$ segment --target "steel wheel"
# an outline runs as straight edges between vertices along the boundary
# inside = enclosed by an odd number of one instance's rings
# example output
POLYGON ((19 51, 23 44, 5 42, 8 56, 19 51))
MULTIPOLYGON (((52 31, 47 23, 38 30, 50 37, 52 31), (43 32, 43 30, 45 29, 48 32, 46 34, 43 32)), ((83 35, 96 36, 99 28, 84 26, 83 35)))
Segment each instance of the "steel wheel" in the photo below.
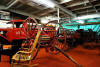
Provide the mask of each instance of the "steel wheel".
MULTIPOLYGON (((36 30, 37 25, 37 21, 33 18, 29 18, 31 17, 27 18, 23 24, 23 27, 26 38, 23 42, 22 45, 22 50, 24 48, 28 48, 27 52, 28 51, 30 51, 33 45, 36 35, 38 30, 36 30)), ((33 57, 34 60, 37 55, 40 47, 40 44, 38 43, 33 53, 34 56, 33 57)))
MULTIPOLYGON (((46 26, 50 24, 55 24, 56 25, 56 29, 50 28, 52 29, 48 28, 48 31, 51 30, 53 32, 52 37, 50 33, 49 31, 48 33, 49 37, 50 35, 51 41, 49 43, 49 47, 47 47, 49 53, 53 54, 57 54, 60 53, 56 50, 55 46, 59 46, 57 47, 64 51, 65 50, 67 49, 66 41, 66 37, 65 32, 63 28, 59 23, 50 22, 46 24, 45 24, 44 28, 48 27, 46 26), (58 25, 58 29, 57 27, 58 25)), ((44 31, 45 33, 45 30, 44 31)))
POLYGON ((35 30, 37 25, 37 21, 33 18, 29 18, 31 17, 27 18, 23 24, 24 31, 26 36, 26 38, 30 38, 34 37, 36 33, 34 33, 35 30))

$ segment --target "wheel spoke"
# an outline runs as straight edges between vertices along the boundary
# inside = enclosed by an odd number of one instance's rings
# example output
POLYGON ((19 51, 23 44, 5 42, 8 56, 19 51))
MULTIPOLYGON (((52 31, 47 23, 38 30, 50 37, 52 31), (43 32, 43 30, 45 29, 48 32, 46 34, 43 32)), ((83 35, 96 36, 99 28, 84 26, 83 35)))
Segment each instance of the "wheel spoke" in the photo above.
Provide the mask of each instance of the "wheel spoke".
POLYGON ((49 37, 52 38, 49 42, 51 42, 49 44, 50 46, 48 48, 48 52, 52 54, 58 54, 58 52, 55 48, 55 45, 57 45, 62 51, 63 49, 66 44, 66 38, 65 33, 63 28, 59 23, 55 23, 53 22, 53 24, 55 24, 57 28, 54 28, 53 30, 53 27, 48 27, 47 25, 51 24, 52 22, 50 23, 45 24, 43 29, 45 29, 43 31, 44 33, 46 28, 48 30, 47 35, 51 36, 49 37), (57 26, 58 26, 59 27, 57 27, 57 26))

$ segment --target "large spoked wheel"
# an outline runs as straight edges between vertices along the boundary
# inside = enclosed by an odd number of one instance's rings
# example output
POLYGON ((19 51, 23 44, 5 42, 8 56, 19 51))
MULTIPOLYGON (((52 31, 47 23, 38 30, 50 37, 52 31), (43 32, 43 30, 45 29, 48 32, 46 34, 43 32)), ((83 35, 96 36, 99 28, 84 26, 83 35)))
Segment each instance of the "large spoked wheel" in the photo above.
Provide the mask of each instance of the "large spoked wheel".
MULTIPOLYGON (((37 27, 37 23, 38 23, 34 18, 30 18, 30 17, 26 19, 24 24, 23 25, 24 30, 26 37, 26 38, 23 42, 22 44, 23 48, 28 48, 28 52, 29 51, 31 50, 36 36, 37 32, 36 27, 37 27)), ((34 54, 33 59, 35 59, 37 55, 40 48, 40 44, 39 43, 35 46, 37 47, 34 49, 33 56, 34 54)))
POLYGON ((23 25, 24 31, 26 35, 26 38, 30 38, 34 36, 35 32, 34 34, 34 30, 35 30, 37 25, 37 21, 33 18, 30 18, 30 17, 26 19, 24 24, 23 25))
MULTIPOLYGON (((51 30, 53 33, 53 35, 50 34, 50 32, 48 32, 49 37, 50 36, 51 36, 51 40, 49 44, 49 47, 47 47, 49 53, 52 54, 56 54, 60 53, 56 50, 55 46, 56 46, 62 50, 63 50, 63 51, 67 49, 66 41, 66 37, 65 32, 63 28, 59 23, 50 22, 46 24, 45 23, 45 28, 48 27, 49 24, 53 25, 51 26, 55 25, 55 29, 51 28, 48 28, 48 31, 51 30)), ((44 30, 44 32, 45 32, 45 31, 44 30)))

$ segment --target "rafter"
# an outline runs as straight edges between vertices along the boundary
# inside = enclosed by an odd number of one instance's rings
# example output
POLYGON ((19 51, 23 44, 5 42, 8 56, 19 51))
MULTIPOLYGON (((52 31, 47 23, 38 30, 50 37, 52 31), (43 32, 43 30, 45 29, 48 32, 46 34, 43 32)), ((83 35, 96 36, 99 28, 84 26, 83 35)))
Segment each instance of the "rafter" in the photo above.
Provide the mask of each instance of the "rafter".
POLYGON ((76 14, 75 14, 71 11, 70 10, 65 8, 62 6, 56 1, 52 0, 52 2, 53 2, 57 5, 55 6, 61 9, 61 10, 73 17, 76 17, 76 14))
POLYGON ((6 9, 6 7, 1 5, 0 6, 0 10, 5 10, 16 13, 26 16, 30 16, 36 18, 36 19, 40 19, 40 17, 35 16, 29 13, 24 12, 22 11, 11 9, 6 9))

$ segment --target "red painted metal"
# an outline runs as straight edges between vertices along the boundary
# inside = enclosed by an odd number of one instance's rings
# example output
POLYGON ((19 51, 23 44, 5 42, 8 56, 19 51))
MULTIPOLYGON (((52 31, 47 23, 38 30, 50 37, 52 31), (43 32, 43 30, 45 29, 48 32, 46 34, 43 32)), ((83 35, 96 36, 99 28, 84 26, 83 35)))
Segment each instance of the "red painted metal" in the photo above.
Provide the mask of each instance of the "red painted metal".
MULTIPOLYGON (((4 35, 0 34, 1 37, 9 41, 10 42, 12 42, 14 40, 22 40, 20 39, 29 41, 30 40, 31 42, 31 39, 34 39, 36 35, 38 30, 36 26, 37 26, 37 21, 33 18, 28 18, 25 20, 11 20, 10 22, 12 23, 12 27, 11 28, 1 29, 0 30, 1 31, 6 31, 6 33, 4 35), (21 25, 22 23, 22 27, 17 27, 21 25), (16 24, 16 28, 15 26, 16 24)), ((54 52, 54 46, 57 45, 58 45, 62 50, 65 44, 66 40, 66 38, 65 33, 63 28, 60 24, 56 23, 56 25, 59 25, 59 28, 57 29, 62 29, 62 34, 61 32, 58 36, 57 31, 59 31, 55 29, 57 28, 53 26, 46 26, 51 23, 52 22, 48 23, 44 25, 43 24, 41 28, 42 30, 41 36, 43 37, 47 37, 46 41, 45 38, 40 41, 42 47, 43 46, 48 47, 48 46, 51 48, 45 48, 48 49, 50 51, 54 52), (59 40, 63 41, 63 42, 62 44, 59 40)), ((30 43, 29 45, 31 45, 30 43)))
POLYGON ((12 42, 14 40, 25 39, 26 37, 24 30, 24 28, 16 28, 15 26, 16 22, 17 24, 22 23, 20 24, 25 24, 25 21, 23 20, 12 20, 8 22, 11 22, 12 26, 13 27, 7 28, 0 28, 0 33, 2 30, 2 32, 6 31, 6 33, 2 34, 0 34, 1 37, 9 41, 10 42, 12 42), (5 36, 4 37, 4 35, 5 35, 5 36))

